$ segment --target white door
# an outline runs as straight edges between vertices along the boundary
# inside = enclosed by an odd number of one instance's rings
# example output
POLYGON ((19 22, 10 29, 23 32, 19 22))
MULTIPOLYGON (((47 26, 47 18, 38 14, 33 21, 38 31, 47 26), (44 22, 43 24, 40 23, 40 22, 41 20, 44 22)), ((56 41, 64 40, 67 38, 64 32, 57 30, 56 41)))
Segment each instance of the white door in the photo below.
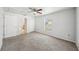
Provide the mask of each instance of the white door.
POLYGON ((0 50, 2 46, 2 45, 3 33, 3 15, 0 14, 0 50))
POLYGON ((16 15, 12 14, 5 14, 5 37, 7 37, 16 36, 18 33, 19 28, 18 27, 18 20, 16 15))

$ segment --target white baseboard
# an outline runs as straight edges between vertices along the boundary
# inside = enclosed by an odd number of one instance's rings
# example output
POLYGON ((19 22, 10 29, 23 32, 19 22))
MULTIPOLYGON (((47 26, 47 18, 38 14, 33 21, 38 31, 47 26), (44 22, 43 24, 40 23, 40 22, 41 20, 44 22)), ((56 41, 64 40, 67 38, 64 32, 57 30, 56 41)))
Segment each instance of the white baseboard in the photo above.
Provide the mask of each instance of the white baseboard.
MULTIPOLYGON (((54 35, 45 34, 40 32, 38 32, 38 33, 46 35, 53 37, 60 39, 71 42, 76 43, 75 41, 71 40, 64 39, 54 35)), ((33 31, 36 32, 38 31, 33 31)))

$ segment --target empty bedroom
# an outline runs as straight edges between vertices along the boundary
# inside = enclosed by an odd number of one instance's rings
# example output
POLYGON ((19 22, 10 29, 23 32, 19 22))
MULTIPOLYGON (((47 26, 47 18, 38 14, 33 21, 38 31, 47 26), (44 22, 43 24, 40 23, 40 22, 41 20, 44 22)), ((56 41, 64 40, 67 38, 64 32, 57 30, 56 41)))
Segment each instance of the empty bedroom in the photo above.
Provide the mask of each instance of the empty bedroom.
POLYGON ((3 51, 78 51, 79 49, 79 36, 78 38, 79 32, 79 16, 78 18, 79 12, 79 8, 77 7, 0 7, 0 50, 3 51))

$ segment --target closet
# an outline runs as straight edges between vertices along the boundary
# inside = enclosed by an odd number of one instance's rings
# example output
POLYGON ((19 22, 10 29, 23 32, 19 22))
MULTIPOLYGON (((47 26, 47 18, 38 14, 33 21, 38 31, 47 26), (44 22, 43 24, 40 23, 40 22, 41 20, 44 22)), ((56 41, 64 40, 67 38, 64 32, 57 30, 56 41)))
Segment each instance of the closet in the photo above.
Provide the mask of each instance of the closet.
POLYGON ((4 9, 0 8, 0 50, 2 46, 2 45, 3 33, 3 10, 4 9))
POLYGON ((7 12, 9 13, 6 12, 4 17, 5 17, 4 21, 5 19, 5 29, 4 27, 5 31, 4 30, 5 35, 4 33, 5 38, 8 37, 15 36, 20 34, 20 29, 22 24, 21 23, 24 18, 23 15, 22 15, 11 13, 7 12))

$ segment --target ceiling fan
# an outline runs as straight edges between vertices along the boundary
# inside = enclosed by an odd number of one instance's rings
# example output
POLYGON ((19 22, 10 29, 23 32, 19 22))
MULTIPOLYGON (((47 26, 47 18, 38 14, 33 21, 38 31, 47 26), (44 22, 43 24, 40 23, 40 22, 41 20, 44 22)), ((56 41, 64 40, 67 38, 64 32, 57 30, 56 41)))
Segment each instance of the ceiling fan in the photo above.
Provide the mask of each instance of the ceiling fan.
POLYGON ((33 12, 40 14, 42 14, 42 9, 40 8, 34 8, 30 7, 29 9, 33 12))

